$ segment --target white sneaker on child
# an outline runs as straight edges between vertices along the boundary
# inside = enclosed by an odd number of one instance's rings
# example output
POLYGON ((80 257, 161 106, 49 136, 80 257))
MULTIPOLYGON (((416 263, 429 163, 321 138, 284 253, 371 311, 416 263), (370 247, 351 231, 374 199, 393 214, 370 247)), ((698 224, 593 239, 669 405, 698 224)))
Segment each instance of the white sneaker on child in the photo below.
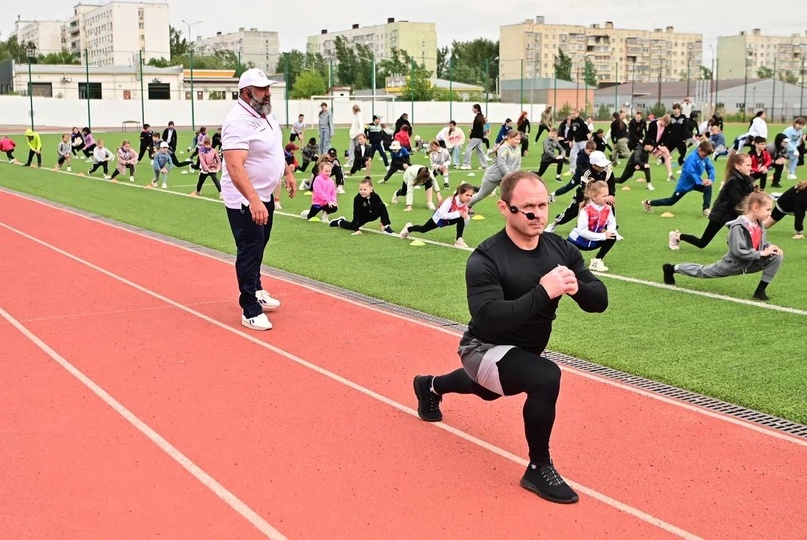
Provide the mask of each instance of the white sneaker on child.
POLYGON ((257 316, 252 318, 248 318, 242 314, 242 325, 251 329, 261 331, 269 330, 273 327, 267 316, 263 312, 257 316))
POLYGON ((605 266, 602 260, 597 258, 593 258, 589 266, 589 271, 602 272, 606 272, 610 269, 605 266))
POLYGON ((413 225, 411 222, 407 222, 403 228, 400 233, 400 239, 404 239, 408 238, 409 234, 409 228, 413 225))
POLYGON ((434 204, 432 203, 428 203, 427 206, 428 209, 432 211, 436 210, 436 208, 434 204))
POLYGON ((467 248, 468 246, 464 241, 462 238, 458 238, 455 242, 454 245, 455 247, 462 248, 467 248))
POLYGON ((342 186, 338 186, 336 190, 336 193, 339 194, 345 194, 345 191, 343 187, 342 186))

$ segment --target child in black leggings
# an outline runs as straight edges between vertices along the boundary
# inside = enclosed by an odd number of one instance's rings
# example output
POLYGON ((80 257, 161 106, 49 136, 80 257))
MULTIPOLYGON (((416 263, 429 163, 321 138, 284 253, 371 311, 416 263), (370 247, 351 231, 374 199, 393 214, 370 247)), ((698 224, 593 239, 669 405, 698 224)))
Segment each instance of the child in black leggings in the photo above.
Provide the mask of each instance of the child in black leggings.
POLYGON ((400 233, 401 239, 406 239, 412 231, 424 233, 439 228, 455 225, 457 227, 455 247, 468 247, 462 238, 465 227, 469 219, 468 214, 468 203, 472 197, 475 189, 468 183, 462 183, 457 189, 453 196, 444 200, 427 222, 419 226, 407 223, 400 233))

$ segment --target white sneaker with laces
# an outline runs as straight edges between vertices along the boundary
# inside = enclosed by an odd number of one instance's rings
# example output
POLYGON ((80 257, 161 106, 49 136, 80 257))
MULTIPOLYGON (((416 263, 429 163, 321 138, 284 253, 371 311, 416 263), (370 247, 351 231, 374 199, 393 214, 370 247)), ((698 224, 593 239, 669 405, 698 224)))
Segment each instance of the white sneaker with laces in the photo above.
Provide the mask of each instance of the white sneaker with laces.
POLYGON ((798 177, 794 174, 788 174, 787 177, 788 180, 796 180, 797 178, 798 177))
POLYGON ((243 326, 254 330, 263 331, 272 329, 272 325, 267 316, 263 312, 257 316, 252 318, 248 318, 242 314, 241 322, 243 326))
POLYGON ((468 246, 464 241, 462 238, 458 238, 455 242, 454 245, 455 247, 462 248, 467 248, 468 246))
POLYGON ((103 178, 106 180, 108 180, 112 177, 109 175, 105 175, 107 174, 103 175, 103 178))
POLYGON ((163 188, 161 189, 167 189, 168 187, 167 183, 163 183, 161 187, 163 188))
POLYGON ((676 230, 674 231, 670 231, 668 235, 668 246, 670 250, 680 250, 680 233, 676 230))
POLYGON ((413 225, 411 222, 408 222, 403 228, 400 233, 400 239, 404 239, 408 238, 409 234, 410 234, 408 229, 413 225))
POLYGON ((427 206, 428 209, 432 211, 436 210, 436 208, 434 204, 432 203, 428 203, 427 206))
POLYGON ((556 222, 553 221, 552 223, 545 228, 545 232, 551 232, 549 233, 555 232, 555 230, 557 226, 556 222))
POLYGON ((130 176, 129 179, 130 182, 134 182, 135 180, 136 179, 132 176, 130 176))
POLYGON ((343 187, 344 186, 338 186, 336 190, 336 193, 339 194, 344 194, 346 193, 343 187))
POLYGON ((185 175, 189 174, 189 171, 188 170, 185 170, 181 171, 182 176, 183 175, 185 175))
POLYGON ((304 219, 308 219, 308 215, 309 211, 307 210, 305 210, 301 212, 300 216, 304 219))
POLYGON ((257 290, 255 294, 256 294, 256 298, 264 311, 272 311, 280 307, 281 304, 280 301, 270 296, 268 292, 264 290, 257 290))
POLYGON ((320 218, 322 223, 328 224, 330 223, 329 214, 323 211, 320 218))
POLYGON ((391 200, 391 204, 398 204, 398 196, 394 194, 391 200))
POLYGON ((556 202, 556 198, 555 197, 554 192, 549 194, 548 201, 549 203, 553 203, 556 202))
POLYGON ((593 258, 591 261, 589 268, 590 271, 601 272, 606 272, 610 269, 605 266, 601 259, 593 258))
POLYGON ((66 172, 72 172, 72 169, 69 165, 66 170, 68 171, 66 172))
POLYGON ((649 183, 647 184, 646 185, 646 189, 652 191, 656 190, 655 189, 653 185, 649 183))

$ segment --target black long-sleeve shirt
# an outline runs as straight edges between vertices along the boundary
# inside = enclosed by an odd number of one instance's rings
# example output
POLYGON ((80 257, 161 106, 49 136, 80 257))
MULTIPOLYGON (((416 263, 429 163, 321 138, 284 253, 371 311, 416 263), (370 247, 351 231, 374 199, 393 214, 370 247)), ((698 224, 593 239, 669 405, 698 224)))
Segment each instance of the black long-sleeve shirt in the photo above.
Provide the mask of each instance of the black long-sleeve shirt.
POLYGON ((793 213, 794 217, 794 231, 803 231, 803 227, 805 216, 807 209, 807 189, 803 189, 798 192, 795 185, 784 192, 776 201, 776 205, 782 212, 793 213))
POLYGON ((578 249, 564 239, 552 233, 543 233, 537 248, 530 251, 522 250, 511 241, 506 232, 502 230, 482 243, 469 257, 466 267, 467 294, 471 318, 463 340, 474 338, 484 343, 515 346, 536 354, 543 352, 548 342, 560 297, 551 300, 539 282, 541 278, 559 265, 566 266, 576 274, 579 285, 578 293, 572 297, 585 312, 603 312, 608 306, 608 295, 604 284, 588 270, 578 249))
POLYGON ((641 141, 644 139, 647 128, 647 122, 643 119, 638 121, 633 117, 628 124, 629 137, 637 141, 641 141))
POLYGON ((612 142, 616 143, 619 139, 628 138, 628 127, 626 123, 620 118, 613 121, 610 126, 611 136, 612 142))
POLYGON ((483 114, 480 111, 475 117, 469 135, 469 139, 480 139, 484 138, 484 136, 486 120, 483 114))
POLYGON ((357 194, 354 198, 353 205, 353 222, 362 224, 374 221, 380 217, 382 208, 385 208, 384 204, 379 195, 373 191, 369 196, 365 198, 361 194, 357 194))

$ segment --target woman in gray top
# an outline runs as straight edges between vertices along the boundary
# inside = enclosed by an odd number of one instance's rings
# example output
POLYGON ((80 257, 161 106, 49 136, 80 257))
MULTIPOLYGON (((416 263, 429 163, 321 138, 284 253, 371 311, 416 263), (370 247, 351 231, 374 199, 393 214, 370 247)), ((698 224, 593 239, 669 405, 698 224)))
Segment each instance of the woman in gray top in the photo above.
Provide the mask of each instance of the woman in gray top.
POLYGON ((323 102, 321 105, 321 110, 318 116, 319 146, 319 151, 320 155, 323 155, 330 149, 331 145, 330 141, 334 134, 333 114, 329 111, 327 103, 323 102))
POLYGON ((520 148, 521 134, 518 130, 512 129, 505 134, 505 139, 499 147, 495 158, 490 166, 486 170, 480 189, 473 197, 469 203, 469 208, 492 193, 501 182, 504 176, 509 173, 520 169, 521 165, 521 152, 520 148))

